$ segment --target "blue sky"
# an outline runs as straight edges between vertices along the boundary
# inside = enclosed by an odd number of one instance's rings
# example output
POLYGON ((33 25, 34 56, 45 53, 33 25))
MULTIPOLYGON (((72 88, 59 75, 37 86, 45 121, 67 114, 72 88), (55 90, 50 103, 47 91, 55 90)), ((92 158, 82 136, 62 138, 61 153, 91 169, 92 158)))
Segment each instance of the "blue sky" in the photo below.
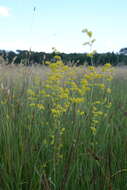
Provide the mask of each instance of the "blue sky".
POLYGON ((126 22, 127 18, 127 0, 5 0, 0 0, 0 49, 12 50, 21 49, 31 49, 36 51, 40 51, 51 52, 53 46, 57 49, 62 52, 88 52, 88 47, 81 45, 87 40, 87 36, 81 32, 85 27, 93 31, 93 35, 96 40, 93 49, 95 49, 99 52, 107 52, 111 51, 118 52, 120 48, 127 47, 127 26, 126 22), (33 10, 35 6, 36 8, 35 13, 33 10))

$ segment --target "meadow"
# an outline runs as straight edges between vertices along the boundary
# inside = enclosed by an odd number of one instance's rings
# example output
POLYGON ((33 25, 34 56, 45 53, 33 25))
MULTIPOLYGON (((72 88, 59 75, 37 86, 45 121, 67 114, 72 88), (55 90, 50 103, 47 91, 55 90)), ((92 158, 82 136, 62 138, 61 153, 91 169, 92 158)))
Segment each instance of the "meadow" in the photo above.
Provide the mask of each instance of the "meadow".
POLYGON ((113 68, 109 64, 96 68, 92 66, 86 67, 83 66, 79 67, 64 65, 58 56, 55 63, 51 63, 47 62, 47 66, 36 66, 26 67, 20 65, 16 66, 12 64, 8 66, 4 65, 0 65, 0 189, 3 190, 86 190, 127 190, 127 84, 127 67, 113 68))

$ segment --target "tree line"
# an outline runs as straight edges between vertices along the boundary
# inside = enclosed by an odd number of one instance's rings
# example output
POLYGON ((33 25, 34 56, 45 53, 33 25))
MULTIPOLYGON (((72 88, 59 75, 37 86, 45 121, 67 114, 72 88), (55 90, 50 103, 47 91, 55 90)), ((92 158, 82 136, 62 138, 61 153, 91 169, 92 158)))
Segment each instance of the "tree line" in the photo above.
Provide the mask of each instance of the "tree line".
MULTIPOLYGON (((54 55, 55 57, 56 53, 55 52, 49 53, 42 52, 38 52, 23 50, 17 50, 16 52, 12 51, 10 51, 0 50, 0 57, 4 60, 6 64, 12 64, 10 63, 16 64, 20 64, 31 65, 36 64, 46 64, 47 60, 48 61, 54 62, 55 60, 54 55)), ((109 52, 105 53, 95 53, 93 56, 93 61, 95 66, 104 65, 105 63, 109 63, 113 65, 113 66, 120 65, 127 65, 127 55, 119 53, 109 52)), ((61 58, 65 64, 76 64, 77 66, 85 64, 88 65, 92 64, 91 63, 91 58, 86 54, 88 53, 57 53, 61 58)))

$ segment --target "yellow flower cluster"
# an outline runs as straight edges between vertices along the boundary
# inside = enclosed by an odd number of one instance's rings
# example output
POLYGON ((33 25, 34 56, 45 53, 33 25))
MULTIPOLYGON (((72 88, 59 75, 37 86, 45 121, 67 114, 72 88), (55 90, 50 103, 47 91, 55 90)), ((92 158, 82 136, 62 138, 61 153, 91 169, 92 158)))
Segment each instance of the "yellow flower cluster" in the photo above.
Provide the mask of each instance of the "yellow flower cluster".
MULTIPOLYGON (((61 58, 56 56, 56 62, 52 63, 48 62, 47 64, 50 70, 48 70, 47 77, 42 86, 40 86, 40 81, 37 77, 37 82, 35 81, 36 85, 39 85, 38 88, 33 86, 28 91, 28 98, 30 102, 30 106, 38 109, 41 111, 45 112, 47 109, 54 120, 54 124, 56 128, 60 128, 59 131, 59 135, 61 136, 64 134, 65 128, 61 128, 59 122, 61 118, 71 112, 74 112, 73 116, 76 118, 76 114, 79 117, 84 117, 89 114, 92 116, 91 125, 90 129, 95 136, 96 132, 98 123, 99 125, 100 118, 104 116, 105 112, 103 108, 108 109, 111 107, 110 102, 104 103, 103 97, 107 96, 109 97, 111 93, 111 90, 108 82, 112 79, 111 70, 112 69, 110 64, 107 64, 102 68, 100 70, 92 66, 90 66, 84 70, 80 73, 81 68, 73 67, 68 66, 63 64, 61 58), (97 91, 99 95, 98 97, 94 97, 94 93, 97 91), (110 74, 108 76, 108 70, 110 74), (92 104, 92 109, 90 107, 92 104), (91 113, 90 113, 90 109, 91 109, 91 113)), ((55 136, 53 132, 51 139, 51 144, 55 144, 55 136)))

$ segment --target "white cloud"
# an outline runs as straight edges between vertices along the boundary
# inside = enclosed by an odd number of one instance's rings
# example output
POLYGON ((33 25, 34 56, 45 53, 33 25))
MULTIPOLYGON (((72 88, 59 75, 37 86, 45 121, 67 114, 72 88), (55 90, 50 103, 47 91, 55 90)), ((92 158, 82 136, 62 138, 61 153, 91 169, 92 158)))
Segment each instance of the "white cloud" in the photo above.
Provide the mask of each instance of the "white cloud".
POLYGON ((0 6, 0 16, 9 16, 10 15, 9 12, 9 8, 2 6, 0 6))

